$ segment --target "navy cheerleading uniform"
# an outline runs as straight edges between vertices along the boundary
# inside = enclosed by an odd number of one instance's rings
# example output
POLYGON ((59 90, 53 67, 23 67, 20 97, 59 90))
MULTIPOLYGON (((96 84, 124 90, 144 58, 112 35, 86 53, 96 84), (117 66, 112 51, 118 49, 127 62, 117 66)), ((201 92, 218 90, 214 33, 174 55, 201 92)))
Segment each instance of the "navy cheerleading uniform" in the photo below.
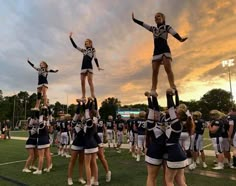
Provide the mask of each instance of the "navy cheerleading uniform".
POLYGON ((165 126, 163 122, 161 121, 162 119, 157 99, 156 97, 152 96, 153 97, 148 97, 148 109, 147 128, 147 138, 146 136, 147 141, 146 145, 147 147, 147 151, 145 157, 145 161, 148 163, 152 165, 159 166, 162 164, 165 151, 165 144, 166 140, 165 131, 165 126), (158 120, 154 119, 156 114, 159 115, 158 120))
POLYGON ((84 73, 88 73, 86 72, 93 73, 93 69, 92 60, 94 57, 94 60, 96 64, 96 65, 99 69, 99 65, 98 60, 96 56, 96 52, 95 48, 91 47, 87 47, 86 49, 81 48, 77 46, 71 36, 70 39, 70 40, 74 48, 75 48, 81 52, 83 53, 83 57, 81 69, 81 74, 84 73))
POLYGON ((141 21, 134 18, 133 17, 133 21, 138 24, 142 26, 148 30, 148 31, 152 32, 154 40, 154 46, 153 57, 152 61, 158 61, 162 60, 163 55, 171 59, 172 58, 170 49, 167 42, 168 37, 168 33, 169 33, 174 37, 180 41, 181 41, 182 38, 179 35, 170 25, 162 24, 155 26, 151 26, 141 21))

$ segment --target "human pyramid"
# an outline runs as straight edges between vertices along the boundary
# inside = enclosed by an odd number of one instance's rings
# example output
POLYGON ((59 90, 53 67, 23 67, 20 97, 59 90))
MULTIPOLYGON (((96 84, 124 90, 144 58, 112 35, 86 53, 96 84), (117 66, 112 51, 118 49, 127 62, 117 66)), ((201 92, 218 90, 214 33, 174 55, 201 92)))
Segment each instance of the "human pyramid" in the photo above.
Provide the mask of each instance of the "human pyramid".
MULTIPOLYGON (((152 86, 150 91, 145 93, 148 104, 148 114, 142 111, 137 119, 129 126, 129 130, 130 140, 136 130, 138 144, 137 161, 140 161, 140 157, 142 150, 142 145, 146 139, 145 161, 147 162, 147 168, 148 172, 146 185, 156 185, 156 179, 162 165, 164 168, 164 182, 167 186, 173 185, 174 181, 179 185, 185 185, 184 169, 188 164, 186 155, 179 143, 179 139, 184 125, 190 135, 193 131, 193 122, 192 117, 185 105, 179 103, 178 91, 174 82, 174 76, 171 67, 171 55, 169 47, 167 43, 168 32, 182 43, 188 38, 183 38, 169 25, 165 25, 165 16, 161 13, 156 13, 155 18, 156 26, 150 26, 143 22, 136 19, 133 12, 132 17, 134 22, 142 26, 153 33, 154 41, 154 50, 152 62, 152 86), (170 88, 166 90, 167 108, 165 113, 161 112, 158 103, 158 96, 156 91, 159 68, 163 64, 168 77, 170 88)), ((60 135, 60 144, 58 154, 70 158, 68 168, 67 185, 73 185, 72 175, 77 156, 79 156, 79 182, 88 186, 95 185, 99 185, 98 178, 97 155, 106 172, 106 181, 110 183, 111 177, 111 172, 104 155, 103 142, 103 138, 101 132, 104 123, 99 114, 93 83, 93 69, 92 60, 94 60, 99 71, 103 70, 99 65, 96 55, 96 51, 90 38, 85 40, 85 48, 78 47, 72 38, 72 31, 69 38, 74 48, 83 53, 83 57, 80 77, 81 83, 82 97, 76 100, 78 104, 75 115, 71 118, 70 116, 62 116, 56 124, 60 135), (91 97, 86 98, 86 92, 85 85, 86 77, 90 88, 91 97), (71 128, 74 130, 71 138, 68 134, 71 128), (86 182, 83 177, 83 170, 85 167, 86 182), (69 155, 69 147, 71 150, 71 155, 69 155)), ((48 66, 46 62, 42 61, 38 69, 28 60, 28 62, 38 73, 37 101, 35 106, 32 110, 32 115, 28 123, 29 137, 26 143, 26 147, 29 153, 23 172, 30 172, 38 151, 38 166, 32 174, 42 174, 43 170, 49 173, 53 166, 50 150, 50 140, 49 138, 51 117, 52 113, 47 102, 47 98, 46 94, 48 86, 47 76, 49 72, 55 73, 59 70, 48 70, 48 66), (40 110, 40 101, 43 96, 43 108, 40 110), (43 169, 44 156, 46 156, 46 168, 43 169)), ((118 137, 117 152, 120 152, 120 147, 122 143, 122 137, 125 121, 120 117, 114 122, 110 115, 106 122, 107 128, 107 132, 115 126, 118 137), (112 124, 110 129, 108 123, 112 124)), ((112 137, 112 132, 108 137, 108 143, 109 147, 112 137)))

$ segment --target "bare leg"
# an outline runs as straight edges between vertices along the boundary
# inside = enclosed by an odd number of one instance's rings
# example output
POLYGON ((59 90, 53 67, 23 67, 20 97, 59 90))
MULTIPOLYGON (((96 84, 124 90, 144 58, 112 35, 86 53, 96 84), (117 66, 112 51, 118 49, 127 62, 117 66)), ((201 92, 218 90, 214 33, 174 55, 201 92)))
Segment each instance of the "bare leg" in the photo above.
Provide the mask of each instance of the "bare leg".
POLYGON ((45 154, 47 165, 46 163, 47 166, 48 171, 51 167, 52 165, 52 160, 50 150, 50 148, 46 148, 45 150, 45 154))
POLYGON ((165 176, 166 185, 169 186, 174 186, 174 179, 176 175, 178 170, 174 169, 171 169, 167 167, 166 169, 165 176))
POLYGON ((91 170, 93 171, 91 171, 93 178, 94 176, 94 181, 97 182, 98 182, 98 170, 97 163, 96 159, 97 153, 94 153, 90 156, 92 156, 91 159, 91 170))
POLYGON ((105 158, 104 153, 104 149, 100 147, 99 146, 99 150, 97 154, 99 159, 101 162, 106 172, 106 174, 109 170, 108 164, 106 159, 105 158))
POLYGON ((45 149, 38 149, 38 156, 39 154, 38 161, 38 170, 42 170, 44 159, 44 155, 45 149))
POLYGON ((148 174, 147 177, 146 186, 156 186, 156 182, 157 176, 159 172, 160 168, 160 166, 155 166, 148 164, 147 165, 147 170, 148 174))
POLYGON ((175 180, 178 186, 187 186, 185 177, 184 173, 184 169, 179 169, 177 172, 176 177, 175 175, 175 180))
POLYGON ((78 151, 76 151, 72 150, 71 152, 71 156, 70 161, 68 167, 68 178, 72 178, 73 170, 78 154, 78 151))
POLYGON ((29 154, 25 164, 24 169, 26 168, 29 169, 29 167, 32 163, 34 159, 34 149, 33 148, 31 149, 27 149, 28 153, 29 154))
POLYGON ((82 94, 82 98, 85 98, 86 92, 85 86, 86 74, 82 73, 84 74, 81 74, 81 84, 82 94))
MULTIPOLYGON (((41 100, 41 97, 40 99, 37 97, 35 108, 39 108, 41 100)), ((42 87, 41 87, 37 89, 38 94, 39 93, 42 93, 42 87)))
POLYGON ((83 178, 84 163, 84 151, 82 150, 80 151, 79 152, 79 178, 83 178))
POLYGON ((93 81, 93 74, 92 73, 88 73, 88 83, 90 87, 90 89, 91 97, 95 98, 94 88, 93 81))
POLYGON ((158 77, 160 67, 161 63, 162 62, 155 61, 153 62, 152 63, 152 86, 151 90, 156 90, 157 89, 158 77))
POLYGON ((176 86, 174 82, 174 76, 171 65, 171 59, 167 58, 164 56, 163 57, 163 62, 165 70, 167 74, 169 83, 171 88, 176 88, 176 86))
POLYGON ((47 87, 43 86, 42 89, 43 96, 44 106, 47 106, 47 87))
POLYGON ((90 165, 92 157, 92 154, 85 154, 84 158, 85 162, 85 169, 86 175, 87 185, 91 185, 91 166, 90 165))

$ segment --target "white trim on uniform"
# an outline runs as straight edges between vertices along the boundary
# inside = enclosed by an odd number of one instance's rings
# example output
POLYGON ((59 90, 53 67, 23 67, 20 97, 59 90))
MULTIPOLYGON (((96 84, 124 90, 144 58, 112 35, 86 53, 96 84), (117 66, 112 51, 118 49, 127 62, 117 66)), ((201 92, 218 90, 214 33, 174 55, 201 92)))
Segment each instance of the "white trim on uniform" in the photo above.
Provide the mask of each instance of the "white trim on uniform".
POLYGON ((165 56, 168 58, 172 59, 171 53, 161 53, 163 54, 155 55, 153 56, 152 61, 155 62, 157 60, 162 60, 162 57, 165 56))
POLYGON ((146 155, 145 156, 145 162, 146 162, 150 164, 158 166, 161 165, 163 160, 162 159, 158 159, 152 158, 146 155))
POLYGON ((87 154, 95 153, 98 152, 98 147, 94 147, 96 148, 86 149, 84 149, 84 153, 87 154))
POLYGON ((171 162, 167 160, 167 167, 173 169, 180 169, 185 167, 188 166, 188 162, 186 158, 185 160, 176 162, 171 162))
POLYGON ((76 151, 83 150, 85 148, 81 146, 77 146, 73 145, 72 144, 71 149, 76 151))
POLYGON ((43 145, 39 145, 38 144, 37 149, 42 149, 49 148, 50 147, 50 143, 48 144, 43 145))

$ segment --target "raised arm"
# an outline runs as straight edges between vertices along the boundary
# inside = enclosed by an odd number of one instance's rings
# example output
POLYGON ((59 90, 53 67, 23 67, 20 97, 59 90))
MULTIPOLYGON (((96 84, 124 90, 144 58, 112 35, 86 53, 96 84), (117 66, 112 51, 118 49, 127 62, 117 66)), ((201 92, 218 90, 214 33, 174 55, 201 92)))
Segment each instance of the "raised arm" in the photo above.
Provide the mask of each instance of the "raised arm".
POLYGON ((31 63, 28 57, 27 61, 34 69, 38 71, 38 67, 37 69, 32 62, 31 63))
POLYGON ((77 46, 74 41, 72 37, 73 33, 71 32, 70 31, 69 37, 72 44, 74 48, 78 49, 79 51, 83 52, 83 49, 77 46))
POLYGON ((132 13, 132 18, 134 22, 141 26, 142 26, 148 30, 152 32, 153 31, 153 27, 135 18, 134 17, 134 13, 132 13))

